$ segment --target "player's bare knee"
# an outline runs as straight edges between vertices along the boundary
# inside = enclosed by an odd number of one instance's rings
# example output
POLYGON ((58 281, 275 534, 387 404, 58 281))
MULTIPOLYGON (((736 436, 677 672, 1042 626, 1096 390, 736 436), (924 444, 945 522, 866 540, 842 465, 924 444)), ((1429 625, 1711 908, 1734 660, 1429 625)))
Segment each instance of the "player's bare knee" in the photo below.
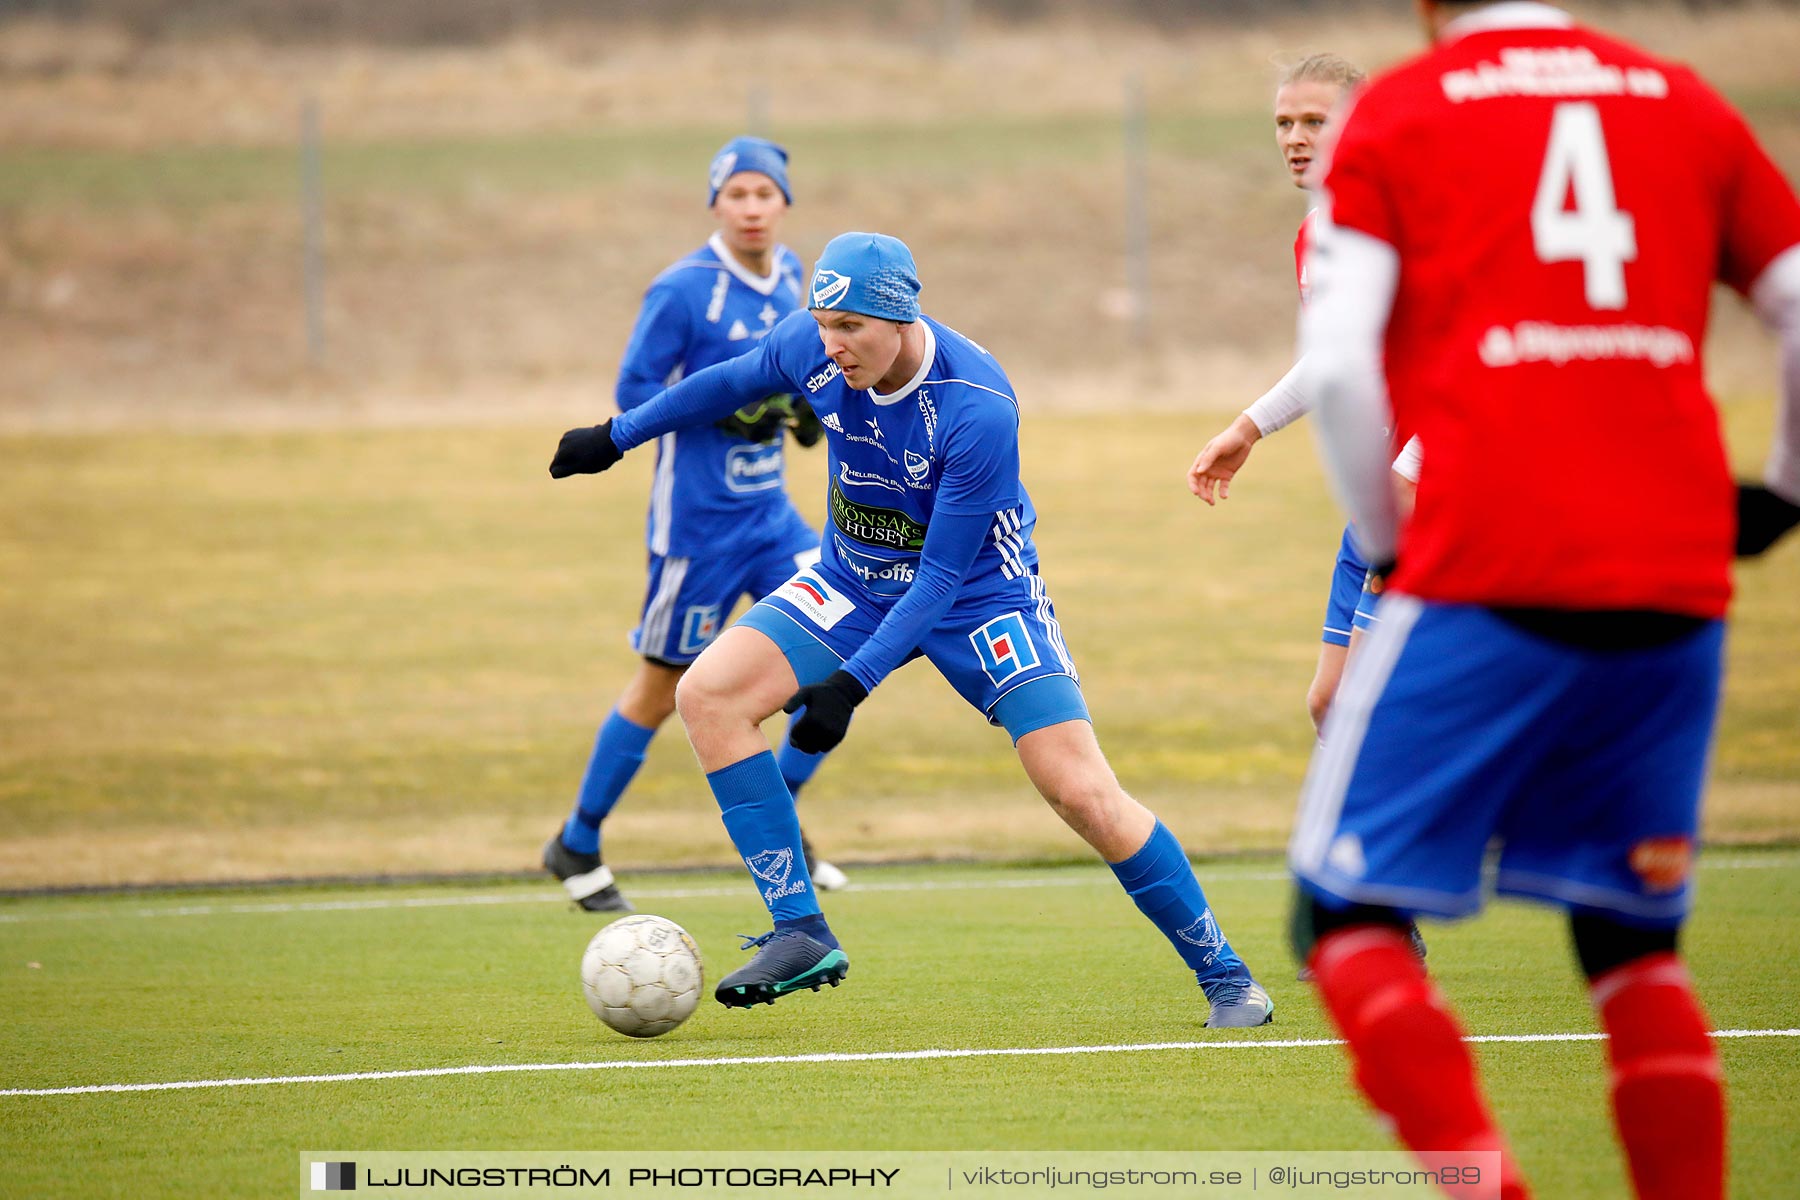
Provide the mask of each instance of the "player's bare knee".
POLYGON ((716 673, 708 668, 703 655, 679 680, 674 691, 674 707, 684 724, 691 728, 721 719, 729 703, 730 693, 716 673))
POLYGON ((1103 832, 1118 822, 1123 794, 1113 779, 1089 774, 1067 776, 1053 789, 1045 793, 1045 798, 1063 821, 1077 830, 1103 832))

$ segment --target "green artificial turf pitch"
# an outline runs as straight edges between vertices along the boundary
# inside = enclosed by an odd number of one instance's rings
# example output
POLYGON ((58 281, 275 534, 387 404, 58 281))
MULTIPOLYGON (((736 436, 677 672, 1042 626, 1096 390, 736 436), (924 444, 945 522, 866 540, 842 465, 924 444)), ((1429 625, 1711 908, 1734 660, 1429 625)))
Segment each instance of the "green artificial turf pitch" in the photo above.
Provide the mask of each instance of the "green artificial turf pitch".
MULTIPOLYGON (((1282 935, 1288 885, 1276 859, 1203 861, 1199 871, 1228 933, 1277 998, 1277 1022, 1258 1031, 1205 1031, 1202 998, 1167 946, 1099 867, 862 867, 827 908, 853 962, 846 986, 742 1012, 706 1000, 688 1024, 658 1040, 638 1043, 609 1032, 587 1012, 576 975, 580 953, 601 920, 569 909, 549 882, 383 889, 321 887, 18 900, 0 904, 0 1090, 0 1155, 9 1165, 9 1195, 264 1195, 291 1190, 299 1150, 334 1146, 374 1150, 943 1149, 1320 1150, 1389 1148, 1387 1137, 1349 1089, 1339 1047, 1262 1045, 1332 1037, 1308 987, 1295 983, 1282 935), (647 1064, 697 1059, 663 1069, 607 1066, 43 1096, 17 1089, 392 1072, 510 1064, 647 1064), (1187 1048, 1096 1053, 722 1064, 712 1060, 917 1051, 1125 1047, 1176 1042, 1187 1048)), ((1792 963, 1800 959, 1800 854, 1721 848, 1705 858, 1688 954, 1715 1028, 1762 1033, 1719 1040, 1730 1089, 1736 1196, 1793 1195, 1800 1134, 1792 963)), ((1600 1042, 1482 1042, 1476 1050, 1496 1106, 1542 1196, 1624 1196, 1607 1114, 1600 1042)), ((1432 970, 1476 1036, 1590 1033, 1595 1028, 1554 912, 1502 903, 1477 922, 1429 928, 1432 970)), ((640 909, 670 916, 697 937, 710 983, 742 961, 732 934, 761 932, 767 918, 739 874, 666 874, 625 880, 640 909)))

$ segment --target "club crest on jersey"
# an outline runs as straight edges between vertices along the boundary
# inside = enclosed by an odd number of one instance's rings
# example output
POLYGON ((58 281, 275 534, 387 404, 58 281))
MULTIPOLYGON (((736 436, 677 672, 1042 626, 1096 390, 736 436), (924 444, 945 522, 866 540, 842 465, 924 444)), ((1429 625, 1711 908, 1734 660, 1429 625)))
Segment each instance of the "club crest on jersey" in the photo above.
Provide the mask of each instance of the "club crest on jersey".
POLYGON ((827 269, 821 269, 814 274, 811 289, 813 308, 831 309, 841 302, 847 294, 852 282, 849 277, 827 269))
POLYGON ((905 450, 904 455, 904 465, 911 480, 916 483, 921 483, 929 476, 930 464, 927 459, 911 450, 905 450))
POLYGON ((994 685, 999 686, 1015 676, 1038 666, 1041 660, 1020 612, 1012 612, 991 620, 971 633, 969 637, 984 670, 994 685))

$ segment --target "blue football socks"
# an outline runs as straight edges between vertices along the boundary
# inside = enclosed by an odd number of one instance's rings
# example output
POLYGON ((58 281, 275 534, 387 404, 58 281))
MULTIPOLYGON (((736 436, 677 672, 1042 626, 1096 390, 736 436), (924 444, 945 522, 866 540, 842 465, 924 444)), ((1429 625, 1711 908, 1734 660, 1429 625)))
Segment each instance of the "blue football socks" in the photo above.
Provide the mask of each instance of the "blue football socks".
POLYGON ((722 820, 735 846, 747 866, 777 928, 797 925, 834 948, 838 945, 825 926, 801 847, 801 833, 794 806, 772 752, 764 751, 706 776, 720 808, 722 820))
POLYGON ((599 850, 599 826, 615 805, 643 763, 648 746, 657 730, 638 725, 624 717, 615 709, 611 712, 599 731, 580 789, 576 804, 565 824, 561 840, 568 849, 579 854, 597 854, 599 850))
POLYGON ((1124 888, 1139 908, 1169 940, 1202 985, 1228 977, 1248 977, 1248 970, 1229 944, 1212 913, 1186 854, 1172 832, 1158 819, 1150 838, 1140 850, 1121 863, 1109 864, 1124 888))

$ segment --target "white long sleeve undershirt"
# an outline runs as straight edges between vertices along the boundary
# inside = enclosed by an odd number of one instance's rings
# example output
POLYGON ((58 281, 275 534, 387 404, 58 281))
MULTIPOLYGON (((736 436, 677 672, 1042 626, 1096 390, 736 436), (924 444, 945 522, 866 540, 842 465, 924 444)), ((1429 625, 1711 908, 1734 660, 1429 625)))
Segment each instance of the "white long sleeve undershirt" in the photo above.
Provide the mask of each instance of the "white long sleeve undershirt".
MULTIPOLYGON (((1307 390, 1306 373, 1306 360, 1303 355, 1278 383, 1243 412, 1255 425, 1260 436, 1266 437, 1286 427, 1313 410, 1313 401, 1307 390)), ((1420 442, 1416 436, 1408 441, 1394 461, 1391 469, 1409 482, 1417 484, 1422 461, 1420 442)))
POLYGON ((1776 257, 1752 286, 1749 295, 1764 323, 1779 337, 1781 358, 1778 379, 1778 409, 1773 442, 1765 470, 1765 485, 1791 503, 1800 503, 1800 245, 1795 245, 1776 257))
POLYGON ((1370 563, 1387 562, 1395 557, 1399 519, 1397 501, 1389 477, 1391 413, 1383 368, 1383 346, 1399 279, 1399 256, 1392 246, 1366 234, 1334 226, 1325 207, 1315 221, 1308 271, 1313 293, 1302 319, 1302 360, 1305 365, 1305 390, 1315 404, 1314 418, 1327 471, 1337 497, 1350 516, 1358 544, 1370 563))
POLYGON ((1302 384, 1305 361, 1302 357, 1273 387, 1243 412, 1256 426, 1260 434, 1265 437, 1293 423, 1312 409, 1312 403, 1302 384))

